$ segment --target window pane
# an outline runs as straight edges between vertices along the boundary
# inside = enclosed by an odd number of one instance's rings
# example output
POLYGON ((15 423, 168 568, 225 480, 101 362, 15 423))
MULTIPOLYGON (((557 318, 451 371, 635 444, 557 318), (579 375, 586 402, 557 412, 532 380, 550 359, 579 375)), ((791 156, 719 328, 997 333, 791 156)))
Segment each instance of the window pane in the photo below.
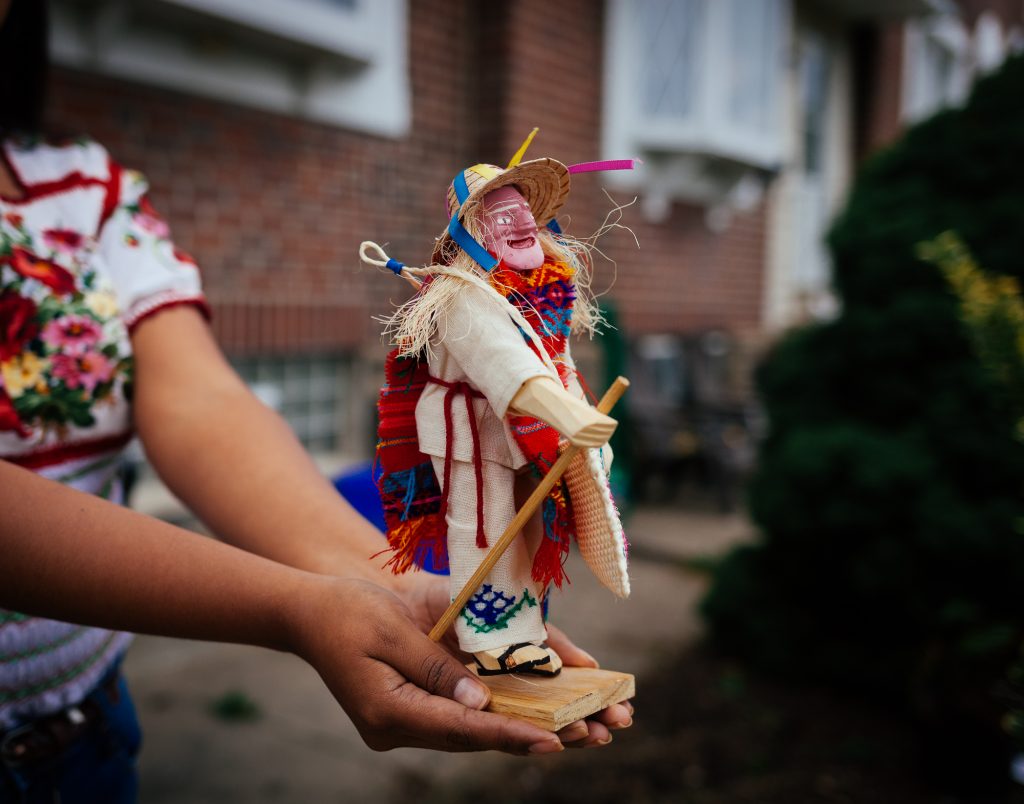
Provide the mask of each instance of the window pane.
POLYGON ((684 120, 694 115, 698 101, 701 33, 704 27, 706 0, 643 0, 636 4, 637 22, 639 34, 639 54, 644 62, 641 78, 641 111, 651 117, 673 120, 684 120))
POLYGON ((774 121, 773 110, 776 97, 775 90, 778 67, 777 57, 779 48, 781 0, 731 0, 730 39, 730 78, 727 90, 728 103, 727 114, 731 123, 753 134, 769 132, 774 121))

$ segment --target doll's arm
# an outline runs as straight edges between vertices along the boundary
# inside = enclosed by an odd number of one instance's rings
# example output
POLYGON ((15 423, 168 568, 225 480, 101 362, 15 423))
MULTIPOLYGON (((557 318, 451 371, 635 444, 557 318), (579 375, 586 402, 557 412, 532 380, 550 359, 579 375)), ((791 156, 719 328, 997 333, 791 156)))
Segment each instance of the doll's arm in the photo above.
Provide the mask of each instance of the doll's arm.
MULTIPOLYGON (((569 393, 578 399, 586 401, 586 395, 583 389, 575 363, 571 353, 570 345, 567 341, 563 357, 564 363, 569 372, 566 385, 569 393)), ((609 475, 614 457, 610 440, 599 448, 605 473, 609 475)))
POLYGON ((510 407, 516 413, 528 415, 546 422, 568 439, 575 447, 600 447, 605 444, 614 432, 618 422, 602 414, 582 400, 575 397, 550 377, 534 377, 524 383, 513 398, 510 407))
POLYGON ((450 304, 438 324, 438 338, 477 388, 486 396, 493 410, 501 417, 510 412, 540 419, 555 428, 576 447, 598 447, 606 443, 618 424, 567 391, 524 342, 522 334, 501 306, 505 303, 474 287, 466 287, 450 304))

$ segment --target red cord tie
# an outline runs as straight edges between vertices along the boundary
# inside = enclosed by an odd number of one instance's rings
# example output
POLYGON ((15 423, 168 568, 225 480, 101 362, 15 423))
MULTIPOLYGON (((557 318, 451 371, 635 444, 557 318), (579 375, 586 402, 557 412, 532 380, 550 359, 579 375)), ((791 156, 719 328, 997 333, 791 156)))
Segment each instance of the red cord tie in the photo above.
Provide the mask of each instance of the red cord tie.
POLYGON ((445 459, 443 485, 440 507, 440 515, 443 521, 446 516, 450 486, 454 439, 452 407, 455 397, 462 393, 465 398, 473 445, 473 463, 475 472, 477 505, 476 518, 476 545, 479 549, 488 547, 483 522, 484 515, 482 457, 478 427, 472 401, 473 397, 484 398, 483 394, 476 390, 466 381, 449 382, 430 376, 429 380, 448 389, 444 399, 445 431, 445 459))

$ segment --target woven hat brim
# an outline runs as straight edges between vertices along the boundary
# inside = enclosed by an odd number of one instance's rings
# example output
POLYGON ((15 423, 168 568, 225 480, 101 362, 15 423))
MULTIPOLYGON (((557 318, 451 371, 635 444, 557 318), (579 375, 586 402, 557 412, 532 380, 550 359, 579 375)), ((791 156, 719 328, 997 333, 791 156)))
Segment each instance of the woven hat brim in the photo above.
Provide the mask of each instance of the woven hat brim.
MULTIPOLYGON (((537 224, 540 228, 554 219, 568 197, 570 188, 570 175, 567 167, 557 160, 545 157, 524 162, 475 187, 458 211, 460 221, 476 210, 486 194, 501 187, 516 185, 529 204, 537 224)), ((436 241, 431 261, 436 264, 447 262, 443 257, 457 247, 446 229, 436 241)))

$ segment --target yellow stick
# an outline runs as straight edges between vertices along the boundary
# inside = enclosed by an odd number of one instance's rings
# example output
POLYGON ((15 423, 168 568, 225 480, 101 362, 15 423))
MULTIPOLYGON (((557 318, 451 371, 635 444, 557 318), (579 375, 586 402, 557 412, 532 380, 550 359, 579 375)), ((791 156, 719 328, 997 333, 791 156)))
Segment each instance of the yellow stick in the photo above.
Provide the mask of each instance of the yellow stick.
MULTIPOLYGON (((476 571, 430 632, 430 639, 436 642, 441 640, 474 592, 486 578, 494 566, 546 497, 550 490, 561 477, 580 450, 579 447, 569 446, 538 485, 500 538, 492 547, 476 571)), ((629 386, 629 380, 620 376, 614 382, 597 405, 597 411, 607 415, 629 386)))

